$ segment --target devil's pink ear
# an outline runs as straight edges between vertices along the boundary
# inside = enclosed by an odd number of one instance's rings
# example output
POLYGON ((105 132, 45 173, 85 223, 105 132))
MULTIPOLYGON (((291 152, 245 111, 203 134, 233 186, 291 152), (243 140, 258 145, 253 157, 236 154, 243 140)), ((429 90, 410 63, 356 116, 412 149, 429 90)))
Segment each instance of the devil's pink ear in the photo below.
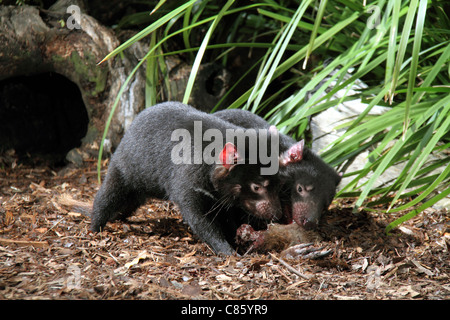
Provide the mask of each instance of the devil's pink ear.
POLYGON ((278 133, 278 128, 277 130, 276 126, 272 125, 269 127, 269 133, 274 134, 278 133))
POLYGON ((289 164, 292 163, 300 162, 303 158, 304 142, 304 140, 302 140, 293 145, 285 152, 280 156, 280 164, 284 166, 289 164))
POLYGON ((223 167, 227 169, 227 170, 231 168, 239 159, 240 158, 236 147, 233 143, 229 142, 227 143, 226 143, 223 149, 220 153, 219 156, 219 160, 223 166, 223 167))

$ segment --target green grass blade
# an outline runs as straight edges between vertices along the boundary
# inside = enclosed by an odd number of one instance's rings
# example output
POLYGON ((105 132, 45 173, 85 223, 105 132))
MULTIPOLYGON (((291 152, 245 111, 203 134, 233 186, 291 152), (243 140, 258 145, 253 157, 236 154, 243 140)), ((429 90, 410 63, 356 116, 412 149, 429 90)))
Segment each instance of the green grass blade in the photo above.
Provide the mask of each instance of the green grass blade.
POLYGON ((423 200, 430 194, 438 188, 438 187, 442 181, 449 178, 450 174, 450 166, 448 165, 447 165, 444 170, 439 176, 428 183, 428 184, 424 185, 425 190, 423 190, 420 194, 415 190, 411 192, 414 196, 418 195, 416 198, 406 204, 391 210, 388 212, 392 213, 406 210, 414 206, 419 203, 423 200))
POLYGON ((167 0, 160 0, 156 5, 154 9, 150 12, 150 15, 157 11, 167 0))
MULTIPOLYGON (((397 45, 397 36, 399 24, 399 18, 401 6, 401 1, 395 0, 391 0, 389 5, 393 5, 393 9, 392 20, 390 26, 389 42, 388 47, 386 64, 385 79, 385 83, 387 84, 391 82, 393 78, 393 72, 395 60, 397 45)), ((396 89, 394 88, 391 92, 392 92, 396 89)), ((385 97, 388 98, 388 96, 385 97)))
POLYGON ((324 14, 327 3, 327 0, 321 0, 319 6, 313 29, 311 35, 309 43, 303 65, 303 69, 306 69, 306 66, 309 58, 313 50, 315 40, 324 14))
MULTIPOLYGON (((316 38, 316 40, 314 43, 314 50, 322 45, 327 41, 333 38, 333 36, 356 20, 359 17, 360 13, 354 12, 347 18, 339 22, 329 29, 323 34, 316 38)), ((287 71, 305 57, 307 48, 308 47, 304 46, 278 66, 278 67, 274 73, 273 78, 279 77, 282 74, 287 71)), ((252 87, 243 94, 228 107, 231 108, 238 108, 244 104, 248 101, 250 96, 254 89, 254 87, 252 87)))
MULTIPOLYGON (((156 98, 157 93, 156 92, 157 85, 158 79, 158 70, 157 66, 158 62, 156 57, 153 55, 147 59, 146 73, 145 94, 145 107, 147 108, 151 106, 156 104, 157 99, 156 98)), ((156 43, 156 33, 154 32, 151 36, 150 47, 153 48, 156 43)))
POLYGON ((249 102, 250 104, 252 101, 254 96, 256 96, 253 103, 252 111, 255 112, 256 111, 269 84, 272 79, 275 72, 293 35, 297 28, 298 23, 312 0, 307 1, 303 1, 297 10, 278 41, 267 62, 266 67, 258 78, 255 85, 255 91, 250 95, 249 102))
MULTIPOLYGON (((356 212, 365 200, 374 185, 379 177, 390 165, 392 161, 397 155, 403 146, 405 142, 404 140, 398 140, 387 154, 385 154, 381 162, 373 173, 373 174, 362 191, 354 206, 354 212, 356 212)), ((391 131, 399 130, 399 126, 392 128, 391 131)))
MULTIPOLYGON (((395 197, 394 197, 388 210, 392 207, 402 193, 408 186, 418 171, 426 161, 428 156, 441 138, 447 133, 450 126, 450 117, 448 117, 450 106, 450 97, 449 95, 448 104, 441 112, 436 120, 432 121, 427 132, 423 136, 414 153, 413 153, 409 162, 404 169, 405 173, 408 169, 410 172, 399 188, 395 197)), ((402 172, 400 176, 404 175, 402 172)))
POLYGON ((207 46, 210 39, 217 25, 230 6, 234 3, 234 0, 228 0, 226 4, 222 8, 214 20, 204 38, 194 61, 185 91, 185 94, 183 99, 183 103, 188 103, 198 71, 202 59, 207 46))
MULTIPOLYGON (((183 26, 185 30, 182 34, 183 34, 183 39, 184 45, 186 49, 190 49, 191 48, 190 39, 189 41, 191 30, 193 30, 187 27, 192 23, 190 23, 190 19, 192 10, 192 7, 188 7, 185 12, 183 18, 183 26)), ((192 52, 191 55, 192 57, 192 52)))
POLYGON ((100 64, 109 59, 113 57, 127 48, 131 45, 152 33, 152 32, 156 30, 176 16, 194 4, 197 0, 191 0, 174 10, 170 12, 147 27, 135 35, 115 49, 111 52, 98 63, 100 64))
POLYGON ((404 222, 414 217, 420 213, 427 208, 431 207, 433 205, 450 194, 450 185, 449 187, 440 193, 423 204, 417 209, 413 210, 407 214, 396 220, 392 222, 385 228, 385 232, 388 234, 393 229, 404 222))
POLYGON ((146 57, 137 64, 128 77, 127 77, 117 95, 107 120, 105 126, 99 150, 97 166, 98 182, 101 183, 101 163, 104 147, 104 142, 110 126, 112 119, 121 97, 123 93, 128 87, 128 85, 131 80, 136 72, 139 68, 146 60, 146 57))
MULTIPOLYGON (((318 48, 326 42, 333 38, 333 36, 356 20, 359 16, 359 12, 353 12, 352 15, 342 21, 339 22, 332 27, 323 34, 318 37, 314 43, 314 49, 318 48)), ((278 66, 278 67, 274 73, 273 78, 275 78, 287 71, 305 57, 307 48, 308 47, 304 46, 278 66)), ((230 106, 230 108, 237 108, 245 103, 249 98, 251 94, 254 89, 254 86, 242 95, 234 102, 230 106)))
POLYGON ((412 98, 413 94, 413 89, 415 86, 415 81, 417 74, 417 69, 422 39, 423 29, 427 6, 427 0, 420 0, 419 7, 417 15, 416 24, 413 47, 412 59, 409 74, 408 88, 407 92, 405 113, 404 120, 403 134, 405 135, 407 129, 410 121, 409 116, 411 105, 412 98))
MULTIPOLYGON (((435 80, 439 73, 443 68, 448 61, 450 57, 450 44, 449 42, 441 55, 435 64, 430 72, 424 80, 422 84, 421 83, 421 88, 429 87, 435 80)), ((414 96, 412 99, 412 104, 415 104, 419 102, 422 96, 423 97, 424 96, 424 92, 420 92, 418 91, 414 96)))
POLYGON ((395 63, 389 94, 389 101, 392 105, 394 95, 399 79, 400 72, 403 62, 407 46, 411 32, 413 22, 417 7, 418 0, 410 0, 408 11, 404 25, 398 50, 395 63))
MULTIPOLYGON (((415 107, 413 117, 415 118, 414 123, 407 131, 404 139, 397 140, 390 150, 383 156, 381 161, 374 172, 372 176, 363 190, 355 205, 355 211, 363 203, 373 185, 381 174, 383 172, 397 159, 401 158, 402 148, 415 131, 415 128, 418 128, 435 114, 438 110, 444 106, 448 106, 442 110, 447 110, 450 106, 450 96, 448 96, 436 103, 430 108, 428 108, 423 111, 416 108, 415 107)), ((398 110, 394 109, 389 112, 379 117, 375 120, 385 119, 387 125, 391 124, 389 119, 393 119, 392 113, 394 112, 403 111, 400 109, 398 110)), ((401 125, 397 119, 396 125, 391 128, 389 133, 400 129, 401 125)), ((445 122, 441 130, 448 130, 447 122, 445 122)), ((443 114, 446 115, 445 111, 443 114)))
MULTIPOLYGON (((292 19, 292 18, 266 10, 262 9, 258 9, 258 12, 263 15, 268 17, 285 23, 289 23, 292 19)), ((299 29, 304 29, 309 31, 313 31, 315 25, 304 21, 299 21, 298 26, 299 29)), ((317 32, 320 34, 324 33, 327 29, 319 26, 317 32)))

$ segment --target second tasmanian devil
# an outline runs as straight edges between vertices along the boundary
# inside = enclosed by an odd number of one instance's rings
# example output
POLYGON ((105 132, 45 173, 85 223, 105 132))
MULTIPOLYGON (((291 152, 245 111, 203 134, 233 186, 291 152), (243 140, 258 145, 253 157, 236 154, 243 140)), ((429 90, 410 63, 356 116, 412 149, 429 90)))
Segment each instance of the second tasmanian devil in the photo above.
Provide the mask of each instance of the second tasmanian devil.
MULTIPOLYGON (((191 227, 192 231, 210 246, 217 253, 232 254, 235 250, 234 239, 238 226, 245 221, 244 214, 260 220, 279 219, 282 215, 278 194, 280 185, 277 175, 262 175, 260 170, 263 166, 260 162, 248 163, 239 148, 231 141, 226 141, 226 130, 242 128, 178 102, 167 102, 150 107, 139 114, 125 134, 111 159, 107 175, 94 200, 92 215, 91 230, 96 231, 103 229, 108 221, 131 214, 149 198, 153 197, 171 200, 177 204, 185 222, 191 227), (214 156, 220 160, 213 163, 202 158, 204 151, 212 145, 205 138, 208 128, 216 131, 209 131, 223 134, 223 139, 213 142, 221 146, 221 153, 214 156), (183 139, 185 149, 181 143, 183 139)), ((266 134, 257 138, 270 140, 272 135, 266 134)))

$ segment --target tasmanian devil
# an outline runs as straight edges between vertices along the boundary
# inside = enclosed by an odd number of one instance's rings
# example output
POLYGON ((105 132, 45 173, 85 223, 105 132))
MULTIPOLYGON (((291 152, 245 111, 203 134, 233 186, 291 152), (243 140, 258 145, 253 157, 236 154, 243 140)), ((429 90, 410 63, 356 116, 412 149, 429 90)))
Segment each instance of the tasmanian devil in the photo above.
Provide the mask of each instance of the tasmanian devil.
MULTIPOLYGON (((242 133, 250 132, 231 123, 178 102, 166 102, 151 107, 141 112, 135 119, 118 146, 111 159, 107 175, 94 200, 91 227, 93 231, 102 230, 108 221, 129 216, 149 198, 153 197, 171 200, 177 204, 184 220, 191 228, 193 232, 209 245, 217 253, 233 254, 236 230, 249 216, 261 220, 279 219, 282 215, 278 194, 280 185, 277 174, 262 175, 261 170, 268 166, 258 161, 247 161, 250 153, 249 146, 240 147, 239 143, 235 144, 239 137, 227 134, 232 130, 242 133), (242 213, 249 214, 244 218, 242 213)), ((258 130, 255 144, 266 142, 269 146, 273 135, 267 130, 258 130)), ((278 156, 278 149, 276 153, 275 161, 278 156)), ((248 142, 248 135, 244 140, 248 142)))
MULTIPOLYGON (((284 186, 280 196, 285 213, 284 215, 288 223, 293 219, 298 224, 308 229, 313 229, 317 227, 319 221, 323 211, 327 209, 334 197, 337 186, 342 178, 336 171, 310 150, 304 146, 304 141, 297 142, 287 135, 280 134, 279 138, 280 148, 280 177, 283 181, 284 186)), ((216 112, 214 115, 219 118, 245 128, 262 128, 269 129, 271 126, 263 119, 257 115, 245 110, 235 109, 229 109, 216 112)))

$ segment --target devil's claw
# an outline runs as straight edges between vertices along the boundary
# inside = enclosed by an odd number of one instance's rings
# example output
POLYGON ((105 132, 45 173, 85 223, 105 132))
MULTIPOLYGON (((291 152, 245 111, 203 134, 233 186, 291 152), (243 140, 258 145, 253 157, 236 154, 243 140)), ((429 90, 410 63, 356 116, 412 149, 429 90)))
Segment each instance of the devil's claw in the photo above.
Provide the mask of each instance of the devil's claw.
POLYGON ((290 258, 316 259, 321 258, 327 256, 333 252, 333 250, 329 250, 322 247, 317 247, 312 243, 306 243, 304 244, 300 244, 292 246, 282 252, 281 255, 290 258))

